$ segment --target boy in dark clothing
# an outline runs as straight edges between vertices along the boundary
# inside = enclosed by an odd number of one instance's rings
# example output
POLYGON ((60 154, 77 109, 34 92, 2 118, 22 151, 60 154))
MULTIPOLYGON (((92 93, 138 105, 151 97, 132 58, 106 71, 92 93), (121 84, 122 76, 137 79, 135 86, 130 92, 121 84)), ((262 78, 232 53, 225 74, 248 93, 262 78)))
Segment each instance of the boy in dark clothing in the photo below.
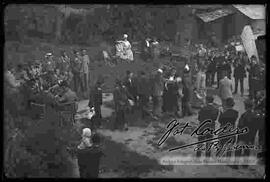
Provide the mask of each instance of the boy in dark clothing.
POLYGON ((100 136, 96 134, 94 134, 92 138, 93 145, 90 147, 86 147, 82 149, 79 149, 77 154, 79 169, 81 178, 98 178, 99 170, 100 158, 105 155, 104 154, 101 150, 100 145, 100 136))

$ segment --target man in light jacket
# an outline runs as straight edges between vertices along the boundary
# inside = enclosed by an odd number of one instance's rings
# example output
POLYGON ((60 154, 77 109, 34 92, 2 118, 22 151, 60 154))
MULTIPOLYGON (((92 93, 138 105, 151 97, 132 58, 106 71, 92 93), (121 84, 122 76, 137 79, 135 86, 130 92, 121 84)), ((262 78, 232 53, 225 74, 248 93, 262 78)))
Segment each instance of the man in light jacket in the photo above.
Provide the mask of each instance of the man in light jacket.
POLYGON ((233 91, 233 85, 232 80, 231 80, 227 77, 225 72, 222 72, 222 78, 224 78, 220 80, 219 85, 219 95, 222 101, 222 106, 224 106, 227 98, 233 97, 232 93, 233 91))

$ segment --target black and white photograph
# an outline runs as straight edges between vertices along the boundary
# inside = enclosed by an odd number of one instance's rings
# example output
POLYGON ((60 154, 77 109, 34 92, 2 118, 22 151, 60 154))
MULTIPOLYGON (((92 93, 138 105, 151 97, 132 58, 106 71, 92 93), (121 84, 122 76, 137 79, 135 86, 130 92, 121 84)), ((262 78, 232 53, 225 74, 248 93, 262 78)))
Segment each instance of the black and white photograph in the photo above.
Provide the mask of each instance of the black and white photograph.
POLYGON ((265 179, 266 157, 266 110, 266 65, 266 4, 118 4, 70 4, 7 4, 3 9, 4 40, 3 55, 3 75, 4 81, 3 94, 3 179, 18 178, 124 178, 250 178, 265 179))

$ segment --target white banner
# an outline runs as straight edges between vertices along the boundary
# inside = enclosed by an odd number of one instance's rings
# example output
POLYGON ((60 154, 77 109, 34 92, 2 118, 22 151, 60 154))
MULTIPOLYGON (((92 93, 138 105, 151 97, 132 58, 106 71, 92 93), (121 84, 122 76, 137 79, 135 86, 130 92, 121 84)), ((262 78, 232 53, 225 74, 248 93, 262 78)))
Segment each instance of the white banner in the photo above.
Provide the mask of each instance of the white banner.
POLYGON ((253 34, 253 32, 250 26, 248 25, 246 25, 243 29, 241 36, 242 41, 245 49, 247 53, 249 59, 252 55, 255 55, 257 58, 258 61, 258 54, 255 42, 255 38, 253 34))

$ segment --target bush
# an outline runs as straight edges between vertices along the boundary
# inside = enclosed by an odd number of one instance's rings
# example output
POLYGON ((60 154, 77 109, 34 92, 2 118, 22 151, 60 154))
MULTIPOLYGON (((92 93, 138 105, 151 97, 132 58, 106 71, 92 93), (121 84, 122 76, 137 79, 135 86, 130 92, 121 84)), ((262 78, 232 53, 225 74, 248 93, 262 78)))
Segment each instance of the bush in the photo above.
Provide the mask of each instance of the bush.
POLYGON ((71 165, 68 159, 70 156, 65 148, 72 145, 75 146, 80 138, 78 131, 74 127, 66 128, 61 128, 56 125, 57 121, 56 113, 48 113, 54 117, 45 117, 46 119, 38 121, 39 120, 33 120, 26 116, 25 117, 12 115, 10 113, 11 106, 10 108, 5 107, 4 126, 4 132, 5 138, 4 143, 5 147, 5 167, 5 175, 8 177, 65 177, 67 171, 73 171, 68 169, 71 165))

